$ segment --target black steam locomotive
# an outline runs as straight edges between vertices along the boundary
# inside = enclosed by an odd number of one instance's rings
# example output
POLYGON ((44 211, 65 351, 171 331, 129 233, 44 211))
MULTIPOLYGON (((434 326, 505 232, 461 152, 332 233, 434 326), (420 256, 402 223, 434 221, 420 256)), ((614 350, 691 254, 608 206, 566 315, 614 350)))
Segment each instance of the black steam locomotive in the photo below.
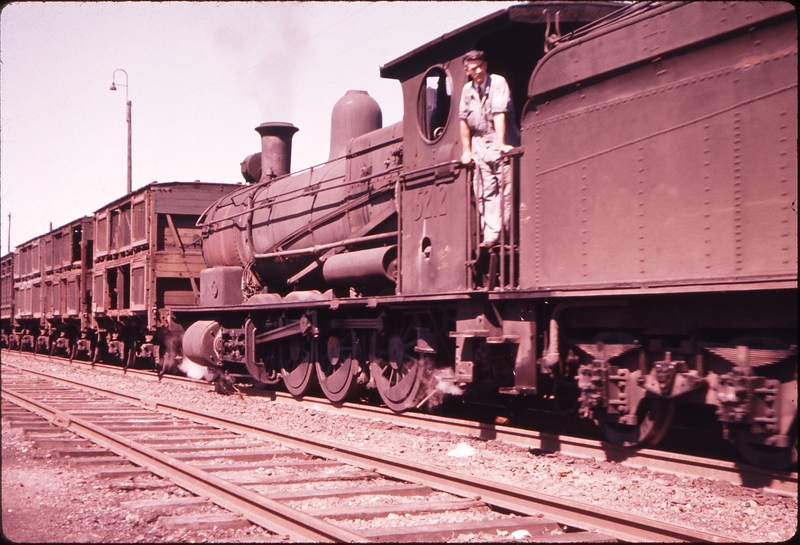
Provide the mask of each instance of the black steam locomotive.
POLYGON ((379 106, 364 92, 351 91, 334 106, 329 162, 297 173, 288 173, 292 134, 298 129, 286 122, 257 126, 263 149, 242 162, 243 174, 252 184, 220 199, 201 217, 205 269, 201 272, 200 307, 172 308, 173 327, 185 329, 183 354, 214 370, 244 365, 255 380, 302 396, 317 384, 332 402, 341 402, 363 387, 376 389, 387 406, 396 411, 418 408, 443 395, 492 391, 515 396, 576 395, 581 414, 594 419, 609 441, 632 446, 657 443, 669 427, 676 403, 712 405, 728 439, 753 463, 782 467, 796 460, 797 429, 797 20, 792 6, 778 3, 653 3, 626 5, 569 2, 520 5, 495 13, 414 50, 382 67, 381 75, 402 82, 405 115, 400 123, 383 128, 379 106), (471 169, 461 164, 458 105, 465 78, 461 60, 473 48, 485 51, 491 71, 506 78, 520 115, 521 145, 507 154, 513 174, 513 215, 498 246, 481 248, 471 169))

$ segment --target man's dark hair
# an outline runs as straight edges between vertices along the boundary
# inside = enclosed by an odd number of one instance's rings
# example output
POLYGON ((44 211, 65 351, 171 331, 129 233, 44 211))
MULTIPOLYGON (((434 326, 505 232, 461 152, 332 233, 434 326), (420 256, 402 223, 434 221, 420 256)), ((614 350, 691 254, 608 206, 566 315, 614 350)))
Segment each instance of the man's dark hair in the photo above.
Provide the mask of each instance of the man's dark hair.
POLYGON ((472 50, 467 53, 463 59, 463 63, 475 61, 486 61, 486 57, 484 52, 479 50, 472 50))

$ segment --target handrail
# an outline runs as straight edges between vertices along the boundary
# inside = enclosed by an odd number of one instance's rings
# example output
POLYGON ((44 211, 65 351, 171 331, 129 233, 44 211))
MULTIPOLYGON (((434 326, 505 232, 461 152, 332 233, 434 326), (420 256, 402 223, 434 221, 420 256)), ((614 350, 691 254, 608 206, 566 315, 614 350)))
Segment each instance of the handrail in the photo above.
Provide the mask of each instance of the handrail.
MULTIPOLYGON (((197 220, 196 226, 201 227, 214 225, 243 216, 253 211, 280 203, 289 201, 300 196, 306 196, 336 189, 347 186, 360 184, 370 180, 384 176, 401 169, 403 166, 397 166, 373 175, 366 176, 334 185, 309 189, 309 186, 301 188, 294 189, 272 199, 268 201, 261 201, 255 208, 246 210, 208 223, 201 223, 211 208, 216 206, 216 203, 212 204, 197 220)), ((345 175, 341 175, 325 179, 313 185, 320 186, 322 183, 331 182, 338 179, 344 179, 345 175)), ((231 194, 226 197, 232 198, 237 195, 231 194)))

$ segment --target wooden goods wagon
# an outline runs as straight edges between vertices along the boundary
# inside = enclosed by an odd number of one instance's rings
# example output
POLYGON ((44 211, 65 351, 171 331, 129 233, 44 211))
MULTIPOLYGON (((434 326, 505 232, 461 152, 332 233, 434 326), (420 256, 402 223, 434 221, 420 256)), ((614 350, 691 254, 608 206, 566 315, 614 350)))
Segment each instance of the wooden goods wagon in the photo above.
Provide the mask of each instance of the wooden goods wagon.
POLYGON ((14 302, 13 267, 14 257, 14 253, 8 253, 0 259, 0 345, 4 348, 10 347, 9 341, 9 337, 13 330, 14 302))
POLYGON ((176 305, 189 306, 198 304, 200 272, 205 266, 199 241, 200 229, 196 224, 198 218, 211 204, 238 186, 230 184, 189 182, 157 183, 153 182, 97 210, 94 215, 95 246, 93 267, 91 316, 98 334, 98 342, 94 357, 110 356, 130 364, 137 357, 159 360, 158 342, 166 332, 169 308, 176 305))

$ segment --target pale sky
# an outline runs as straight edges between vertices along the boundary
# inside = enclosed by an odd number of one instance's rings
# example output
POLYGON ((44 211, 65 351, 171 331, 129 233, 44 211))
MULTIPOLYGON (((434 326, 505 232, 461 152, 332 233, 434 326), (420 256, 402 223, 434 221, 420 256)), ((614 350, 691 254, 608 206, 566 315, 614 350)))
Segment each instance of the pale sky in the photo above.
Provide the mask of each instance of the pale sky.
POLYGON ((116 73, 117 91, 109 91, 115 69, 124 69, 129 77, 128 97, 132 102, 132 174, 134 190, 154 181, 241 182, 240 162, 261 149, 255 126, 268 121, 291 122, 300 129, 293 139, 293 172, 328 160, 331 107, 350 89, 366 90, 382 107, 384 127, 402 119, 402 97, 399 81, 380 79, 379 67, 430 40, 512 4, 507 2, 247 2, 130 2, 24 2, 4 6, 0 16, 0 256, 8 252, 9 217, 11 213, 11 248, 100 208, 125 194, 126 187, 127 137, 124 73, 116 73))

